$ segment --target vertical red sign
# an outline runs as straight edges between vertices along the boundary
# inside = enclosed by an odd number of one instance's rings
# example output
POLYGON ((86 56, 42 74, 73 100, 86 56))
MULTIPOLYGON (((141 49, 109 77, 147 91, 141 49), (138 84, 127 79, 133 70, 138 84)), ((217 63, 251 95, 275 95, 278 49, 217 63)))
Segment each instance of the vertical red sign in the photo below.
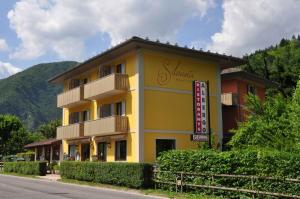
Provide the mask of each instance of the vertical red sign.
POLYGON ((193 101, 194 107, 194 134, 192 139, 198 141, 207 141, 207 135, 208 131, 207 126, 207 82, 203 81, 194 81, 193 84, 193 97, 194 103, 193 101))

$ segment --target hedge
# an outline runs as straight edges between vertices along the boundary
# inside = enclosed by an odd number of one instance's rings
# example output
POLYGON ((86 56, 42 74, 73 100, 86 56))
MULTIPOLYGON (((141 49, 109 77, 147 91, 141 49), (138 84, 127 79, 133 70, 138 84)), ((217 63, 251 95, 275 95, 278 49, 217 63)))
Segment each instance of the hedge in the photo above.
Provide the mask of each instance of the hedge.
MULTIPOLYGON (((255 180, 254 187, 262 191, 268 191, 300 195, 300 183, 289 183, 281 181, 284 178, 300 178, 300 155, 296 153, 281 152, 269 150, 262 150, 249 149, 237 151, 219 152, 207 150, 181 150, 164 152, 158 159, 157 165, 160 171, 171 171, 164 174, 162 173, 158 176, 165 181, 174 181, 174 172, 190 172, 212 174, 228 174, 245 175, 268 176, 277 178, 279 181, 259 180, 255 180)), ((231 178, 233 179, 214 177, 214 185, 251 189, 251 180, 247 179, 243 179, 231 178)), ((190 183, 194 183, 209 184, 211 179, 207 177, 196 177, 194 178, 184 179, 190 183)), ((233 198, 233 192, 225 192, 219 191, 219 194, 226 194, 233 198)), ((204 192, 208 190, 200 190, 204 192)))
POLYGON ((98 183, 118 185, 135 188, 144 188, 152 186, 152 165, 144 163, 114 163, 92 162, 81 162, 69 161, 65 161, 60 163, 60 173, 62 178, 73 179, 77 180, 94 182, 98 183))
POLYGON ((30 175, 34 175, 45 176, 47 171, 47 162, 4 162, 4 172, 10 172, 23 174, 30 175))

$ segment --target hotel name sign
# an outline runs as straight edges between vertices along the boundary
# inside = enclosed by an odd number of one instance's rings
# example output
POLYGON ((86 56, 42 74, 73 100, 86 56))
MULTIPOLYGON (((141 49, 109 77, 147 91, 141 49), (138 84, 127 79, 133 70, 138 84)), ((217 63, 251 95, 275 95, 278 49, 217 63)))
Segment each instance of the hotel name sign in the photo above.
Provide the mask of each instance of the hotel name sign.
POLYGON ((194 78, 194 71, 190 70, 185 70, 181 65, 181 61, 176 61, 176 62, 168 60, 164 60, 163 64, 162 62, 162 66, 158 71, 156 80, 157 82, 157 84, 163 86, 168 84, 171 80, 184 81, 192 81, 194 78))

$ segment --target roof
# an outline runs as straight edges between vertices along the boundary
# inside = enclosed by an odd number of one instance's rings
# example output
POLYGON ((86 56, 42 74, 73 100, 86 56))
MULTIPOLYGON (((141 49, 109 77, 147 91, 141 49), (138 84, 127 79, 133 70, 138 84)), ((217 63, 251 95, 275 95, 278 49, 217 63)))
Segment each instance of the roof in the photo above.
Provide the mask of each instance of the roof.
POLYGON ((224 79, 230 79, 251 80, 260 83, 264 84, 267 87, 275 87, 279 85, 277 83, 267 79, 261 77, 257 74, 248 72, 243 70, 240 68, 226 68, 228 69, 223 69, 221 73, 221 78, 224 79))
POLYGON ((40 146, 45 146, 57 144, 61 144, 63 142, 60 140, 58 140, 54 138, 50 139, 44 140, 43 141, 35 142, 25 145, 24 148, 32 148, 40 146))
POLYGON ((132 37, 124 42, 117 45, 87 60, 73 68, 70 69, 48 80, 49 82, 54 83, 60 83, 65 80, 77 74, 83 73, 92 68, 96 65, 98 65, 104 62, 115 58, 116 57, 128 52, 132 50, 136 50, 142 48, 153 50, 158 50, 166 52, 175 53, 188 56, 209 59, 207 60, 217 61, 221 66, 223 68, 233 67, 245 64, 245 60, 237 57, 230 56, 223 54, 214 53, 209 51, 197 50, 193 48, 181 47, 176 44, 172 45, 168 43, 162 43, 158 41, 151 41, 148 39, 144 39, 137 37, 132 37))

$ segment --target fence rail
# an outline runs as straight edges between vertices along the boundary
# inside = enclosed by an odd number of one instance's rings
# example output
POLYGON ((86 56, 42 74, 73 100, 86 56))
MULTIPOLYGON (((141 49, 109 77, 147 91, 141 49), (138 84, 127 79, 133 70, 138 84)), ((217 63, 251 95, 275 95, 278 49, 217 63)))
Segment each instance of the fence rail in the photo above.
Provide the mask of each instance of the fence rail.
POLYGON ((164 184, 173 185, 177 193, 179 188, 182 193, 184 187, 191 188, 199 188, 213 190, 218 190, 236 192, 251 194, 253 199, 257 195, 271 196, 289 198, 295 198, 300 199, 300 195, 296 195, 283 193, 265 191, 261 191, 254 188, 254 181, 259 179, 273 181, 278 181, 290 183, 300 183, 300 179, 282 178, 278 178, 266 176, 239 175, 227 174, 213 174, 203 173, 181 172, 176 172, 154 170, 154 177, 155 187, 156 189, 158 184, 164 184), (234 187, 218 186, 214 185, 214 180, 219 177, 224 178, 228 178, 247 179, 251 180, 251 189, 240 188, 234 187), (203 184, 199 184, 187 182, 186 178, 191 177, 195 178, 200 176, 203 177, 209 177, 210 181, 209 185, 203 184), (175 176, 173 181, 163 181, 159 176, 160 173, 168 173, 175 176))
POLYGON ((3 162, 0 162, 0 171, 3 171, 3 162))

